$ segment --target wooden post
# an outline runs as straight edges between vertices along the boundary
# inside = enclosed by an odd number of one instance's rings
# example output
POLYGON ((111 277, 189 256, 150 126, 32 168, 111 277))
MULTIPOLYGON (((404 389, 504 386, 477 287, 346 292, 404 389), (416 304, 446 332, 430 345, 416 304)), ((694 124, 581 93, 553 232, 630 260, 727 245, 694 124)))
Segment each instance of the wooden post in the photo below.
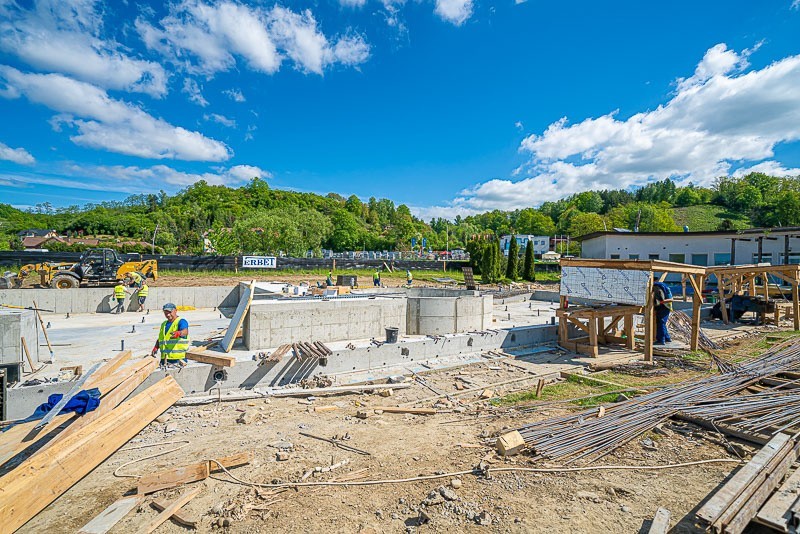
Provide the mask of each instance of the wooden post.
MULTIPOLYGON (((792 299, 793 321, 793 326, 794 330, 800 330, 800 302, 798 294, 798 282, 797 277, 792 286, 792 299)), ((796 278, 798 273, 795 273, 796 278)))
POLYGON ((726 299, 725 294, 726 290, 725 281, 724 275, 718 275, 718 286, 719 294, 721 305, 721 309, 722 317, 724 324, 729 324, 729 319, 727 311, 726 299))
POLYGON ((682 274, 681 280, 682 292, 682 298, 684 302, 687 302, 687 294, 686 287, 687 289, 686 280, 687 276, 691 276, 692 275, 682 274))
POLYGON ((626 338, 626 348, 630 350, 634 350, 635 346, 634 328, 633 325, 634 323, 632 314, 626 314, 624 317, 624 331, 626 338))
POLYGON ((598 347, 597 324, 597 320, 593 317, 588 317, 589 339, 589 345, 591 346, 592 356, 596 357, 598 354, 598 347))
POLYGON ((653 360, 653 347, 654 323, 653 283, 652 276, 652 273, 647 283, 646 304, 644 311, 644 324, 645 328, 644 343, 644 351, 645 361, 652 362, 653 360))
POLYGON ((705 277, 702 275, 689 275, 694 277, 695 285, 693 296, 693 303, 692 326, 690 345, 690 349, 694 351, 698 350, 699 344, 699 336, 701 308, 703 298, 701 293, 705 283, 705 277))

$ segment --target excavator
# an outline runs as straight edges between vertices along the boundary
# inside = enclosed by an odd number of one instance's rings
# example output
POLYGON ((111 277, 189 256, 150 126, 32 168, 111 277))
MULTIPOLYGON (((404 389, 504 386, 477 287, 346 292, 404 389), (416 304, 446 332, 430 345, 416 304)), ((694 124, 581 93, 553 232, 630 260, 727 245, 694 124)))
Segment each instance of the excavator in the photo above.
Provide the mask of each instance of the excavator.
POLYGON ((132 272, 137 272, 145 278, 157 279, 157 260, 124 261, 114 250, 106 248, 87 249, 81 256, 77 263, 63 263, 49 262, 25 265, 16 273, 7 270, 0 278, 0 289, 20 288, 28 276, 38 273, 40 277, 40 286, 61 289, 79 288, 82 284, 89 287, 94 287, 113 284, 120 280, 124 279, 125 275, 132 272))

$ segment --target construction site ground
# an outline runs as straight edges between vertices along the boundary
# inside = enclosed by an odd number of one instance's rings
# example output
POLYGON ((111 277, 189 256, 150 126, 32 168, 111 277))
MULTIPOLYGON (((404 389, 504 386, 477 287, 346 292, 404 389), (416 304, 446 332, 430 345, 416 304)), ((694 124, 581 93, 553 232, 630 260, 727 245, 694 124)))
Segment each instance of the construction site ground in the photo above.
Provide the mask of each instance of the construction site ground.
MULTIPOLYGON (((203 488, 182 510, 198 519, 198 532, 224 529, 231 532, 639 532, 647 528, 658 507, 668 508, 678 525, 672 532, 694 532, 692 511, 736 468, 736 463, 715 463, 653 471, 646 467, 708 459, 749 457, 755 448, 687 424, 671 421, 620 448, 596 464, 634 466, 632 470, 547 473, 512 472, 491 474, 491 467, 549 467, 547 463, 524 454, 500 459, 492 446, 494 437, 520 425, 613 401, 622 389, 671 384, 714 372, 707 356, 698 353, 682 358, 661 358, 654 367, 639 363, 591 374, 602 382, 575 377, 548 384, 536 399, 537 380, 530 374, 530 358, 487 361, 453 369, 426 372, 407 389, 398 389, 388 398, 375 393, 315 398, 272 398, 172 408, 22 528, 21 532, 76 531, 114 501, 134 491, 137 479, 131 476, 247 451, 254 455, 251 464, 230 470, 238 482, 222 472, 191 486, 203 488), (402 479, 445 474, 439 478, 392 484, 302 487, 280 491, 267 485, 300 481, 309 470, 339 465, 337 469, 308 476, 304 482, 318 482, 353 477, 355 485, 371 480, 402 479), (434 415, 375 413, 374 406, 433 406, 441 411, 434 415), (303 432, 326 438, 344 438, 343 444, 372 453, 364 456, 299 434, 303 432), (489 477, 471 473, 482 462, 490 468, 489 477), (450 399, 417 401, 435 396, 434 390, 451 394, 450 399), (491 385, 527 376, 532 378, 499 386, 491 385), (603 396, 568 402, 564 400, 598 394, 603 396), (355 417, 359 409, 369 413, 366 419, 355 417), (287 460, 277 461, 278 453, 288 453, 287 460), (265 484, 257 488, 245 483, 265 484)), ((752 328, 719 354, 731 360, 753 357, 768 347, 767 331, 752 328)), ((133 532, 157 516, 148 499, 113 528, 112 532, 133 532)), ((183 487, 154 494, 169 501, 191 488, 183 487)), ((184 532, 186 528, 167 521, 157 532, 184 532)), ((789 336, 771 329, 769 336, 789 336)))

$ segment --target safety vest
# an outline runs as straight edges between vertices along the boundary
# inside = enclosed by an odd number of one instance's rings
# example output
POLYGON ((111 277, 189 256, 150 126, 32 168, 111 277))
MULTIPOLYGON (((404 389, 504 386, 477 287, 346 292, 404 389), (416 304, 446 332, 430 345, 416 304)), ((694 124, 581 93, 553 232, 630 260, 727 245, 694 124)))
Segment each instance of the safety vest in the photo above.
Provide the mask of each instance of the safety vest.
POLYGON ((149 285, 145 284, 139 289, 138 293, 138 297, 147 297, 148 295, 149 289, 149 285))
POLYGON ((120 284, 119 284, 114 287, 114 295, 115 299, 119 300, 120 299, 124 299, 126 294, 125 291, 124 286, 120 284))
POLYGON ((408 281, 412 281, 413 280, 413 276, 410 271, 407 274, 407 279, 408 281))
POLYGON ((378 281, 380 278, 380 276, 377 272, 373 274, 373 281, 378 281))
POLYGON ((135 272, 130 272, 129 275, 134 282, 134 283, 139 284, 142 280, 142 276, 138 273, 134 271, 135 272))
POLYGON ((169 327, 166 327, 167 321, 163 322, 160 328, 158 341, 162 359, 173 360, 180 360, 186 358, 186 353, 189 348, 189 337, 175 339, 171 338, 172 334, 178 330, 178 326, 180 322, 180 317, 176 317, 169 327))

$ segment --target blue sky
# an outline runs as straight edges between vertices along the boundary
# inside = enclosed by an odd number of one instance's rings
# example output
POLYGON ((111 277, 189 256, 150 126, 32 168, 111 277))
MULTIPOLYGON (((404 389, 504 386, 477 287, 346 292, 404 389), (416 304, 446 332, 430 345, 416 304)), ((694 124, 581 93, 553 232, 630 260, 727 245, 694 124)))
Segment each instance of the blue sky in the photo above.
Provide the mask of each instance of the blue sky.
POLYGON ((237 186, 258 174, 276 188, 393 199, 426 218, 532 206, 586 189, 632 187, 669 176, 681 183, 710 184, 715 177, 759 170, 782 175, 800 175, 800 0, 675 2, 485 2, 478 0, 325 0, 314 2, 97 2, 90 0, 0 1, 0 200, 23 207, 45 202, 60 206, 123 198, 133 193, 174 192, 198 180, 237 186))

